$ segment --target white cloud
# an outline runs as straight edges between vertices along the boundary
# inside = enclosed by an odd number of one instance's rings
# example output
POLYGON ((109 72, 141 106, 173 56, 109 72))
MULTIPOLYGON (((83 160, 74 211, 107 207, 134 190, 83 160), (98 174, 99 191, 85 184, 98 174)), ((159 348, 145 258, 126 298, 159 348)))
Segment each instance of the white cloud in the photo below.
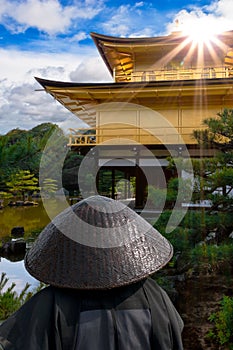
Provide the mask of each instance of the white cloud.
POLYGON ((8 9, 10 4, 6 1, 2 0, 1 2, 0 11, 0 21, 4 20, 3 19, 2 17, 3 17, 5 13, 8 13, 8 9))
MULTIPOLYGON (((88 47, 83 46, 82 50, 78 49, 79 53, 77 52, 73 53, 68 51, 69 45, 68 39, 68 44, 62 52, 47 52, 25 51, 14 49, 0 49, 1 64, 0 67, 0 76, 2 80, 5 78, 9 85, 27 82, 33 84, 34 82, 34 76, 38 75, 46 79, 57 80, 70 80, 69 74, 77 69, 80 64, 84 64, 83 73, 81 77, 85 79, 85 73, 88 77, 89 65, 95 66, 95 64, 101 65, 100 61, 100 57, 97 50, 94 46, 88 47)), ((98 77, 100 72, 92 70, 93 78, 97 75, 98 77)), ((104 72, 102 67, 102 72, 104 76, 104 72)), ((103 62, 103 67, 105 67, 103 62)), ((107 72, 106 67, 105 72, 107 72)))
POLYGON ((33 82, 33 75, 29 76, 28 72, 32 69, 44 72, 47 74, 46 67, 53 67, 54 70, 49 72, 55 75, 58 68, 59 73, 62 78, 67 78, 69 73, 69 69, 73 69, 77 64, 82 61, 82 57, 79 55, 73 55, 69 53, 58 53, 54 54, 50 53, 42 53, 30 51, 25 51, 14 49, 0 49, 1 64, 0 67, 0 75, 2 79, 6 78, 10 85, 12 83, 23 82, 27 81, 33 82), (61 67, 65 70, 61 76, 61 67))
POLYGON ((76 34, 71 38, 70 39, 69 41, 72 42, 79 42, 88 38, 89 36, 88 34, 83 31, 80 31, 80 32, 76 34))
POLYGON ((59 32, 63 32, 67 30, 71 23, 72 18, 75 8, 72 6, 62 7, 60 3, 56 0, 40 1, 42 0, 28 0, 20 2, 16 1, 11 1, 3 0, 4 8, 4 13, 2 10, 1 22, 5 27, 13 33, 23 32, 30 27, 38 28, 38 29, 47 33, 52 34, 59 32))
POLYGON ((1 91, 0 124, 0 134, 5 134, 9 129, 18 128, 29 129, 43 122, 53 122, 55 123, 64 121, 68 117, 68 112, 61 105, 56 102, 48 95, 44 92, 35 91, 38 84, 33 85, 24 83, 11 88, 4 89, 1 91))
POLYGON ((106 32, 110 35, 119 35, 125 36, 127 35, 129 31, 130 26, 129 28, 130 23, 129 18, 130 6, 128 5, 121 5, 116 11, 115 9, 115 13, 108 22, 103 23, 103 26, 106 32))
MULTIPOLYGON (((57 123, 67 128, 68 121, 71 113, 44 91, 35 91, 43 88, 35 81, 34 77, 37 76, 42 78, 54 80, 70 81, 71 76, 73 81, 81 82, 86 81, 110 80, 110 76, 107 69, 95 50, 96 56, 92 55, 94 51, 91 47, 83 56, 79 55, 73 55, 69 53, 57 54, 47 54, 32 52, 26 52, 14 50, 0 50, 0 54, 2 61, 0 68, 1 85, 0 96, 0 134, 4 134, 8 131, 14 128, 18 128, 29 129, 43 122, 50 122, 57 123)), ((77 117, 72 116, 72 123, 81 123, 77 117)))
POLYGON ((207 7, 208 12, 213 12, 213 16, 215 20, 215 25, 223 30, 233 30, 233 1, 231 0, 221 0, 214 2, 211 6, 207 7))
POLYGON ((104 63, 99 57, 92 57, 86 59, 78 65, 76 69, 70 73, 70 78, 72 81, 81 82, 96 82, 111 81, 113 80, 104 63))
POLYGON ((98 2, 95 3, 97 4, 91 4, 91 6, 88 4, 81 5, 81 3, 80 2, 80 6, 76 7, 75 12, 75 18, 90 19, 94 18, 102 9, 102 7, 98 5, 98 2))
POLYGON ((152 28, 145 28, 142 30, 136 31, 131 33, 129 36, 129 37, 133 38, 148 37, 153 37, 154 35, 154 30, 153 32, 152 28))
POLYGON ((140 7, 144 6, 144 2, 140 1, 142 2, 139 2, 135 3, 135 7, 140 7))
POLYGON ((208 11, 213 12, 218 16, 223 17, 232 21, 233 17, 233 4, 232 0, 221 0, 217 1, 214 1, 211 5, 207 7, 208 11))
POLYGON ((133 37, 154 36, 159 33, 163 30, 165 24, 164 15, 158 12, 154 6, 153 8, 151 3, 137 2, 132 6, 128 4, 123 5, 113 10, 115 11, 108 15, 110 19, 106 21, 102 24, 104 31, 110 35, 114 36, 129 37, 133 37))
POLYGON ((25 32, 29 28, 35 28, 50 35, 67 32, 71 26, 74 20, 80 19, 91 19, 97 15, 102 9, 102 0, 96 2, 88 1, 71 2, 71 5, 64 6, 57 0, 29 0, 18 2, 19 1, 1 0, 0 21, 7 29, 13 33, 25 32))
POLYGON ((168 33, 178 29, 186 31, 195 30, 195 28, 203 30, 203 32, 207 31, 211 31, 214 33, 218 33, 229 30, 233 30, 233 0, 218 0, 220 1, 215 1, 208 6, 204 6, 200 8, 194 7, 189 10, 182 10, 177 13, 174 17, 174 22, 167 24, 167 29, 168 33), (179 27, 176 27, 175 22, 177 19, 179 23, 179 27))
POLYGON ((56 0, 43 1, 37 0, 28 0, 16 6, 13 17, 19 24, 25 25, 28 29, 28 27, 35 27, 41 30, 50 34, 54 34, 60 32, 65 32, 69 27, 71 23, 72 14, 76 9, 72 6, 62 7, 60 3, 56 0))

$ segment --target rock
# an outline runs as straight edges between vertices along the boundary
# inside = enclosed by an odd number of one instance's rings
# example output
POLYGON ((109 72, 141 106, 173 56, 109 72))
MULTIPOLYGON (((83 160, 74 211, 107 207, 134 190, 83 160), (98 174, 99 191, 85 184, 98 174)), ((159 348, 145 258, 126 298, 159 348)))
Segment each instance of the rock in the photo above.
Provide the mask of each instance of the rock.
POLYGON ((212 242, 216 240, 216 232, 211 232, 206 236, 205 241, 209 243, 212 241, 212 242))
POLYGON ((1 252, 2 256, 12 254, 24 254, 26 251, 26 241, 23 239, 17 239, 13 240, 13 238, 11 241, 4 243, 1 249, 1 252))
POLYGON ((26 200, 27 201, 10 201, 8 204, 8 206, 13 207, 30 206, 38 205, 38 203, 34 201, 30 201, 26 200))
POLYGON ((8 206, 13 207, 11 206, 16 206, 16 202, 14 201, 10 201, 8 204, 8 206))
POLYGON ((27 252, 26 251, 26 241, 23 239, 20 239, 16 240, 12 240, 11 243, 11 248, 10 246, 12 253, 16 254, 23 253, 27 252))
POLYGON ((17 206, 24 206, 24 201, 16 201, 15 204, 17 206))
POLYGON ((14 227, 13 227, 11 231, 11 236, 16 238, 20 237, 23 237, 24 235, 24 227, 18 226, 14 227))
POLYGON ((31 206, 38 205, 38 203, 33 201, 27 201, 29 200, 23 202, 25 203, 22 205, 27 206, 31 206))

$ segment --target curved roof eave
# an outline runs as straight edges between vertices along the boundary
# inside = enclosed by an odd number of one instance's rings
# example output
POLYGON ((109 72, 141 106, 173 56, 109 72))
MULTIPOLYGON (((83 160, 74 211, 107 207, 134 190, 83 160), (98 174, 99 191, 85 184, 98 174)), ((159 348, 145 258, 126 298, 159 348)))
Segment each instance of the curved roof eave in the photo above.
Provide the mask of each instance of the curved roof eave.
POLYGON ((216 103, 221 104, 219 101, 224 101, 232 106, 233 82, 233 77, 222 79, 207 79, 204 84, 202 80, 165 81, 153 82, 131 82, 127 83, 123 82, 113 83, 85 83, 65 82, 48 80, 39 78, 35 78, 42 86, 46 92, 52 96, 66 108, 89 126, 94 128, 96 124, 96 106, 102 103, 115 102, 130 102, 147 107, 156 109, 166 105, 168 99, 177 108, 177 104, 183 103, 184 106, 192 104, 196 91, 200 97, 204 95, 210 99, 210 103, 216 105, 216 103))
MULTIPOLYGON (((178 43, 188 36, 188 35, 181 32, 182 31, 178 31, 176 32, 172 32, 171 34, 163 36, 151 37, 117 37, 100 34, 93 32, 90 33, 91 36, 94 42, 97 43, 101 40, 101 41, 105 41, 109 43, 112 43, 116 45, 118 44, 123 45, 121 44, 132 45, 147 45, 149 44, 153 45, 157 44, 161 44, 165 42, 172 42, 172 43, 176 42, 178 43)), ((233 30, 229 30, 231 31, 226 31, 215 35, 215 37, 221 38, 220 39, 224 42, 233 42, 233 30)))
POLYGON ((166 36, 150 37, 117 37, 100 34, 93 32, 90 33, 90 34, 93 40, 96 42, 100 40, 105 41, 110 43, 121 44, 131 44, 136 45, 161 43, 165 40, 169 40, 180 39, 186 37, 187 36, 181 33, 183 32, 177 32, 170 34, 166 36))
MULTIPOLYGON (((150 48, 153 50, 156 48, 162 48, 162 54, 164 55, 183 43, 186 42, 186 45, 190 45, 189 40, 187 42, 188 36, 181 32, 174 32, 167 36, 127 38, 123 37, 115 37, 91 32, 90 34, 101 56, 112 76, 114 76, 114 70, 117 66, 121 70, 121 64, 120 62, 123 56, 127 54, 129 56, 129 60, 132 67, 134 64, 134 60, 133 55, 139 50, 144 50, 150 48)), ((233 48, 233 31, 228 31, 217 35, 215 35, 215 39, 212 43, 217 51, 227 51, 226 48, 233 48)), ((153 58, 155 57, 153 53, 153 58)))
POLYGON ((113 69, 109 60, 103 48, 105 43, 109 45, 111 44, 115 47, 120 46, 118 47, 124 46, 128 47, 137 46, 151 46, 156 45, 154 44, 161 45, 166 39, 166 41, 173 42, 179 38, 178 44, 182 38, 186 37, 180 33, 176 34, 177 35, 172 34, 167 36, 153 37, 141 37, 133 38, 117 37, 109 36, 92 32, 90 34, 92 39, 94 42, 100 54, 110 73, 113 77, 113 69))
POLYGON ((120 89, 118 88, 131 89, 137 88, 139 89, 151 87, 166 87, 175 88, 181 86, 198 86, 198 85, 202 86, 206 85, 207 86, 215 85, 232 84, 233 78, 221 78, 209 79, 205 80, 205 84, 203 84, 203 79, 182 80, 172 81, 168 80, 164 81, 137 82, 112 82, 90 83, 66 82, 50 80, 45 79, 37 77, 35 77, 38 83, 46 90, 53 87, 56 88, 80 88, 86 89, 91 88, 89 89, 95 88, 102 89, 100 88, 120 89))

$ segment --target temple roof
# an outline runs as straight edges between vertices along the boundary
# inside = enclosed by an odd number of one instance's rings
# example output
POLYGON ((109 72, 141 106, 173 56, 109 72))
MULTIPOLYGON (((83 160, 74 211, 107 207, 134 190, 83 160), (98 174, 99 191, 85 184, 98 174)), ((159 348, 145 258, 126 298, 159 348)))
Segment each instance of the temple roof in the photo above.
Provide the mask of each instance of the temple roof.
POLYGON ((232 78, 222 79, 195 80, 169 81, 140 82, 128 83, 80 83, 55 81, 36 78, 37 81, 42 85, 44 89, 69 110, 76 115, 91 127, 96 127, 96 106, 102 103, 113 102, 126 102, 133 103, 150 108, 155 109, 167 108, 168 102, 170 107, 176 108, 181 105, 185 107, 198 104, 198 98, 203 105, 203 101, 212 106, 221 106, 224 102, 224 106, 232 106, 233 94, 233 76, 232 78))
POLYGON ((205 103, 210 106, 225 107, 232 106, 233 94, 233 31, 229 31, 217 36, 211 41, 211 45, 203 42, 202 59, 210 65, 201 67, 201 71, 195 68, 195 61, 189 61, 189 68, 181 67, 168 67, 164 68, 166 64, 186 62, 200 56, 198 45, 193 46, 189 37, 185 36, 180 32, 175 32, 170 35, 151 38, 119 38, 93 33, 91 35, 103 59, 112 75, 119 78, 112 83, 81 83, 54 81, 39 78, 35 79, 42 85, 44 89, 69 110, 76 115, 91 127, 96 127, 96 106, 108 102, 129 102, 157 110, 167 108, 168 103, 171 108, 184 108, 205 103), (148 68, 153 68, 156 75, 153 79, 144 81, 142 74, 137 81, 134 72, 140 73, 143 68, 149 73, 148 68), (220 71, 218 65, 220 63, 220 71))
MULTIPOLYGON (((182 34, 182 32, 175 32, 167 36, 139 38, 122 38, 103 35, 91 32, 91 36, 112 76, 126 76, 131 74, 134 70, 138 70, 138 67, 142 66, 153 69, 164 67, 169 64, 172 60, 176 62, 184 62, 190 51, 189 65, 195 65, 200 55, 198 45, 194 47, 192 41, 189 36, 182 34)), ((225 63, 233 66, 233 52, 230 50, 233 49, 233 31, 229 31, 215 36, 213 40, 208 43, 203 42, 203 59, 211 65, 211 61, 216 65, 225 63), (225 58, 229 54, 228 58, 225 62, 225 58)))

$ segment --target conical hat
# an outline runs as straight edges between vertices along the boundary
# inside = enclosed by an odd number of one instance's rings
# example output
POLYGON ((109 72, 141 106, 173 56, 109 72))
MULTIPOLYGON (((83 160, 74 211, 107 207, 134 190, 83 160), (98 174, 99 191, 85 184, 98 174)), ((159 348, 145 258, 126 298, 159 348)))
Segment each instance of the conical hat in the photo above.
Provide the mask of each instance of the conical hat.
POLYGON ((173 250, 171 243, 138 214, 121 202, 105 197, 97 195, 83 200, 66 209, 58 215, 47 225, 25 257, 25 266, 29 273, 37 279, 45 283, 60 287, 83 289, 107 289, 129 284, 140 280, 162 268, 172 258, 173 250))

